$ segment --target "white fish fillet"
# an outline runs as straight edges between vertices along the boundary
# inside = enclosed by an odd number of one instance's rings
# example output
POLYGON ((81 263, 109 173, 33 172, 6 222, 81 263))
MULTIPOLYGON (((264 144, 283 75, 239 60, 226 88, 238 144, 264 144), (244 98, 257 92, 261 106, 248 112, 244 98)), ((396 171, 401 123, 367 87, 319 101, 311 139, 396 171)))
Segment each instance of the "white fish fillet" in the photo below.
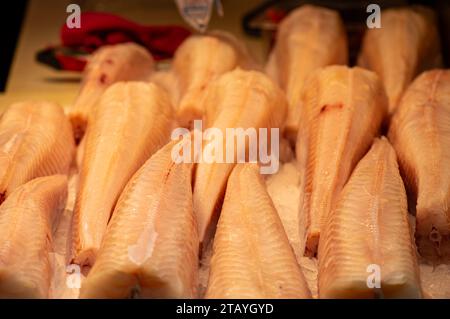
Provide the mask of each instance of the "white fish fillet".
POLYGON ((301 238, 306 238, 306 247, 305 254, 310 256, 316 253, 322 225, 326 222, 329 211, 333 208, 335 201, 355 166, 370 146, 374 138, 378 133, 387 110, 387 99, 380 80, 375 73, 357 67, 351 68, 344 66, 328 66, 313 73, 303 91, 299 135, 297 141, 296 151, 301 173, 303 172, 299 207, 306 218, 306 229, 301 229, 301 238))
POLYGON ((35 179, 17 188, 0 207, 0 298, 48 298, 52 272, 51 260, 49 254, 52 250, 52 240, 54 228, 59 214, 64 208, 67 196, 67 177, 63 175, 53 175, 35 179))
POLYGON ((206 127, 213 127, 219 129, 222 136, 211 135, 209 142, 204 142, 203 149, 204 157, 197 166, 194 188, 194 209, 197 219, 200 241, 204 248, 213 235, 215 224, 217 220, 220 206, 226 186, 227 180, 236 162, 237 154, 248 154, 249 143, 237 143, 237 139, 226 142, 226 128, 256 129, 263 128, 268 128, 268 143, 271 137, 270 128, 281 128, 285 117, 287 105, 285 98, 282 92, 270 79, 260 72, 237 69, 222 76, 210 85, 205 97, 206 115, 206 127), (208 162, 205 155, 211 154, 210 148, 217 143, 223 145, 223 159, 217 154, 213 154, 208 162), (226 162, 227 151, 231 162, 226 162))
POLYGON ((265 183, 259 172, 258 164, 237 164, 234 169, 229 179, 224 203, 215 238, 206 298, 312 298, 308 287, 274 206, 266 189, 265 183))
POLYGON ((416 211, 416 239, 420 254, 430 262, 450 262, 450 70, 437 70, 423 72, 411 85, 405 93, 390 126, 389 137, 398 155, 402 174, 408 187, 411 199, 412 209, 416 211))
POLYGON ((67 174, 75 151, 75 146, 69 121, 64 114, 63 109, 55 103, 40 101, 27 101, 11 105, 3 114, 0 121, 0 202, 19 186, 36 177, 57 174, 67 174))
POLYGON ((74 236, 74 263, 84 266, 92 266, 95 260, 95 255, 100 245, 114 206, 121 192, 130 178, 149 157, 168 141, 172 127, 173 111, 168 97, 165 91, 154 84, 142 82, 118 82, 111 86, 102 97, 90 124, 85 138, 82 165, 80 171, 80 183, 76 201, 73 226, 74 236))
POLYGON ((343 23, 337 11, 310 5, 305 5, 293 11, 282 21, 278 27, 276 44, 271 54, 267 67, 267 71, 286 93, 289 107, 285 127, 285 133, 290 140, 295 143, 297 135, 299 120, 299 114, 301 106, 301 91, 308 75, 318 68, 334 64, 348 64, 348 49, 346 33, 343 23))
POLYGON ((398 105, 403 94, 416 75, 425 70, 441 66, 442 60, 439 36, 437 26, 437 20, 433 11, 429 8, 418 6, 385 9, 381 13, 381 28, 367 29, 358 60, 358 65, 376 72, 380 77, 385 87, 389 102, 389 113, 393 114, 398 105))
POLYGON ((205 95, 206 89, 210 82, 214 80, 223 74, 234 69, 239 66, 245 67, 250 65, 250 59, 244 46, 232 35, 224 32, 214 32, 207 35, 194 35, 185 40, 176 51, 173 63, 173 71, 177 79, 179 99, 177 107, 177 119, 180 124, 185 127, 190 127, 194 119, 202 119, 205 112, 203 100, 205 95))
POLYGON ((395 298, 421 298, 421 292, 418 263, 413 237, 410 231, 405 188, 401 178, 394 150, 385 137, 375 140, 373 146, 367 154, 358 164, 340 196, 337 204, 329 216, 321 235, 319 249, 319 298, 372 298, 376 297, 395 298))
POLYGON ((121 44, 104 46, 96 51, 86 66, 80 91, 77 98, 69 111, 75 138, 77 142, 80 141, 86 130, 89 119, 93 112, 103 93, 110 85, 119 81, 131 81, 146 80, 154 70, 154 61, 150 53, 143 47, 137 44, 129 42, 121 44))
POLYGON ((192 164, 176 164, 172 161, 171 154, 173 143, 169 143, 149 159, 133 177, 127 185, 119 200, 95 263, 82 287, 81 298, 126 298, 137 287, 140 297, 167 298, 187 298, 196 297, 198 269, 198 239, 192 203, 192 188, 191 184, 192 164))

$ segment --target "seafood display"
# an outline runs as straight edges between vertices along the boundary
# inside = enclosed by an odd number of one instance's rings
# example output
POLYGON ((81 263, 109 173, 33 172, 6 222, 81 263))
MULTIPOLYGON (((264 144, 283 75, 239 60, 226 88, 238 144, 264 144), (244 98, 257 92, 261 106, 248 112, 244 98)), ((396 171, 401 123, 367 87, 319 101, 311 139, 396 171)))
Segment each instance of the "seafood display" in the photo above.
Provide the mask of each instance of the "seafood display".
POLYGON ((394 113, 406 88, 419 73, 425 70, 442 66, 442 57, 440 49, 440 41, 437 26, 437 20, 433 11, 424 7, 414 6, 410 8, 403 8, 387 9, 381 13, 383 19, 382 28, 367 29, 358 61, 360 66, 374 71, 379 75, 384 85, 389 102, 389 114, 394 113))
POLYGON ((381 82, 376 74, 358 67, 352 68, 345 66, 330 66, 317 70, 310 78, 302 93, 303 107, 300 114, 300 126, 296 149, 300 170, 304 173, 303 182, 303 189, 300 200, 300 208, 304 213, 306 220, 306 242, 305 253, 309 255, 315 255, 322 227, 327 220, 330 212, 334 205, 338 196, 355 166, 370 146, 374 137, 378 134, 382 123, 387 111, 387 99, 381 82))
POLYGON ((69 110, 70 118, 73 128, 74 136, 77 141, 81 140, 86 130, 91 115, 105 90, 114 83, 121 81, 146 80, 153 73, 154 62, 152 57, 145 48, 133 43, 127 43, 115 45, 105 46, 96 51, 88 63, 86 67, 80 91, 74 103, 69 110))
POLYGON ((151 298, 206 299, 450 298, 450 69, 445 69, 435 11, 426 7, 410 6, 382 9, 382 28, 366 29, 355 67, 352 35, 344 11, 304 4, 281 19, 271 47, 267 40, 265 68, 255 61, 245 42, 234 34, 219 30, 188 36, 169 60, 154 59, 147 47, 132 43, 107 44, 94 52, 88 60, 76 101, 70 105, 31 99, 7 105, 0 118, 0 298, 75 298, 92 299, 151 298))
POLYGON ((84 149, 81 161, 79 187, 76 200, 73 225, 73 258, 75 263, 84 266, 92 266, 94 262, 96 253, 100 245, 114 206, 123 189, 130 178, 148 158, 169 140, 173 117, 171 104, 165 91, 154 84, 141 82, 118 82, 107 89, 100 100, 84 140, 81 145, 84 149))
POLYGON ((49 254, 52 250, 52 235, 61 212, 64 208, 67 196, 67 177, 63 175, 53 175, 35 178, 15 189, 0 207, 0 298, 48 298, 52 272, 49 254))
POLYGON ((54 103, 42 101, 26 101, 11 105, 3 114, 0 121, 0 165, 1 169, 0 186, 0 200, 3 201, 12 192, 21 185, 37 177, 58 174, 68 174, 70 165, 75 151, 75 146, 69 121, 65 116, 62 108, 54 103))
MULTIPOLYGON (((280 128, 284 120, 287 107, 285 98, 279 88, 265 75, 256 71, 247 71, 236 69, 220 77, 208 87, 205 99, 206 117, 206 128, 213 127, 225 133, 227 128, 241 128, 245 130, 249 128, 267 128, 280 128)), ((229 151, 228 156, 234 160, 228 163, 218 158, 218 154, 212 154, 216 159, 210 163, 206 161, 201 161, 197 164, 193 197, 194 205, 194 211, 196 215, 199 232, 200 243, 205 247, 213 235, 214 228, 217 221, 220 209, 220 201, 223 197, 226 188, 227 180, 237 160, 238 154, 247 153, 250 143, 238 143, 238 139, 222 142, 222 136, 212 137, 203 150, 205 156, 208 151, 208 145, 212 145, 221 139, 224 150, 223 154, 229 151)))
POLYGON ((411 210, 415 211, 416 221, 416 239, 420 254, 424 257, 433 261, 450 261, 450 115, 450 70, 434 70, 422 73, 406 91, 390 126, 389 137, 397 153, 405 182, 413 202, 411 210))
POLYGON ((327 219, 319 245, 319 298, 371 298, 375 297, 396 298, 421 298, 418 263, 413 238, 410 232, 405 188, 401 178, 394 150, 385 137, 375 140, 370 150, 358 164, 340 195, 337 203, 327 219), (374 277, 374 288, 367 285, 368 271, 381 273, 379 287, 375 287, 376 282, 374 277))
POLYGON ((310 298, 311 294, 292 250, 280 219, 266 189, 265 183, 260 174, 257 164, 237 164, 233 170, 229 179, 225 198, 216 233, 210 268, 210 274, 206 298, 310 298))
POLYGON ((303 87, 308 76, 315 70, 328 65, 341 64, 347 64, 348 60, 347 38, 344 26, 338 12, 320 7, 305 5, 291 12, 280 24, 278 28, 277 39, 275 46, 266 67, 268 74, 285 90, 288 102, 288 112, 285 124, 285 133, 294 143, 297 136, 299 121, 299 114, 302 108, 301 93, 303 87))
POLYGON ((130 180, 119 199, 98 255, 97 260, 82 286, 80 298, 96 298, 129 297, 139 282, 139 292, 142 297, 171 298, 189 298, 196 297, 197 289, 198 255, 198 234, 193 212, 191 178, 193 164, 174 164, 171 155, 173 143, 169 143, 150 158, 130 180))

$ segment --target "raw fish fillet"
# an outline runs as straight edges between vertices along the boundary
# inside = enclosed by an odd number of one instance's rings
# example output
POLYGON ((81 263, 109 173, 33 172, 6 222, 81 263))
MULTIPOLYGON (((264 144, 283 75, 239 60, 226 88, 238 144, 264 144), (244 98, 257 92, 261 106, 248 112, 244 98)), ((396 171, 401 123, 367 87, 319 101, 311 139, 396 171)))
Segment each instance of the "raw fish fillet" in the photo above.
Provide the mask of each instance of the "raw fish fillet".
POLYGON ((421 256, 432 262, 450 261, 450 70, 433 70, 422 73, 411 85, 405 93, 391 124, 389 137, 398 155, 401 171, 415 207, 416 215, 416 240, 421 256))
POLYGON ((171 69, 161 70, 152 73, 149 78, 149 82, 152 82, 158 85, 162 88, 166 90, 171 100, 172 105, 174 109, 178 102, 178 97, 179 93, 178 92, 177 79, 173 70, 171 69))
POLYGON ((185 127, 190 127, 194 119, 202 119, 205 111, 203 101, 207 87, 209 83, 223 74, 234 69, 238 66, 245 67, 250 64, 245 47, 236 39, 230 34, 223 32, 216 32, 205 35, 194 35, 185 40, 176 51, 173 63, 173 71, 177 79, 179 99, 177 107, 177 117, 179 124, 185 127))
POLYGON ((168 141, 172 126, 172 107, 165 91, 154 84, 142 82, 118 82, 106 90, 99 103, 86 135, 80 174, 80 183, 76 201, 74 217, 74 260, 75 264, 92 266, 96 252, 99 247, 109 219, 115 204, 124 187, 130 178, 149 157, 168 141))
POLYGON ((397 107, 404 92, 417 74, 425 70, 441 66, 442 62, 439 37, 436 18, 432 10, 422 6, 411 6, 413 7, 395 8, 381 11, 381 28, 368 29, 364 37, 362 47, 358 61, 359 65, 374 71, 379 75, 384 85, 389 101, 389 113, 393 114, 397 107))
POLYGON ((279 217, 266 189, 265 183, 259 172, 258 164, 237 164, 234 169, 229 179, 223 207, 219 221, 215 238, 206 298, 247 298, 251 299, 268 298, 312 298, 308 287, 289 242, 279 217))
POLYGON ((337 11, 310 5, 304 5, 290 13, 287 17, 283 19, 278 28, 277 41, 269 59, 266 70, 270 74, 286 93, 289 107, 285 127, 285 134, 294 143, 297 136, 299 117, 299 111, 301 107, 301 90, 308 75, 318 68, 334 64, 348 64, 348 49, 346 33, 343 23, 337 11))
POLYGON ((81 273, 81 268, 77 265, 70 264, 71 237, 70 232, 78 182, 78 176, 76 168, 72 166, 68 178, 68 192, 66 204, 64 210, 60 213, 56 227, 53 236, 53 249, 50 255, 52 262, 52 270, 53 270, 49 292, 49 299, 77 299, 79 295, 79 285, 82 281, 84 277, 81 273))
POLYGON ((309 256, 316 254, 321 228, 334 204, 336 199, 355 166, 369 148, 374 138, 378 133, 382 122, 387 110, 387 99, 381 83, 375 73, 357 67, 351 68, 344 66, 329 66, 316 71, 309 79, 302 93, 302 104, 300 126, 296 150, 300 171, 305 175, 301 178, 302 186, 299 206, 306 219, 306 229, 301 229, 301 238, 306 238, 306 247, 305 254, 309 256))
POLYGON ((167 298, 187 298, 196 297, 198 269, 198 238, 192 203, 192 193, 191 178, 193 164, 175 164, 171 157, 173 142, 167 145, 150 158, 130 180, 120 198, 113 215, 96 261, 81 289, 81 298, 126 298, 136 290, 140 297, 167 298))
POLYGON ((198 225, 200 242, 204 248, 213 235, 228 177, 236 163, 238 154, 248 154, 249 143, 237 143, 237 138, 226 141, 226 128, 256 129, 256 135, 259 135, 258 128, 268 128, 268 143, 271 138, 271 128, 280 128, 285 118, 287 106, 286 100, 281 90, 265 75, 256 71, 244 71, 239 68, 222 76, 209 86, 205 97, 206 115, 206 128, 214 127, 222 132, 221 136, 212 135, 203 144, 203 157, 197 165, 194 189, 194 211, 196 215, 198 225), (208 161, 205 155, 211 155, 211 148, 218 144, 223 146, 222 159, 219 154, 213 154, 208 161), (230 159, 227 163, 226 156, 230 159))
POLYGON ((3 114, 0 121, 0 201, 4 200, 14 189, 32 179, 37 177, 56 174, 67 174, 75 151, 75 147, 69 120, 65 116, 62 108, 54 103, 34 101, 27 101, 11 105, 3 114))
POLYGON ((375 140, 373 146, 367 154, 358 164, 344 188, 322 231, 319 248, 319 298, 421 298, 421 291, 416 250, 409 224, 406 193, 400 174, 394 150, 385 137, 375 140))
POLYGON ((78 96, 71 108, 69 112, 76 141, 80 141, 85 132, 90 117, 94 111, 95 107, 105 90, 113 83, 120 81, 147 80, 154 68, 154 61, 150 53, 143 47, 134 43, 123 43, 125 44, 110 45, 104 46, 97 50, 86 66, 80 91, 78 96))
POLYGON ((49 254, 52 250, 52 240, 54 228, 59 214, 64 208, 67 195, 67 177, 63 175, 51 175, 53 176, 40 177, 18 187, 5 201, 0 208, 0 298, 48 298, 52 272, 52 267, 49 254))

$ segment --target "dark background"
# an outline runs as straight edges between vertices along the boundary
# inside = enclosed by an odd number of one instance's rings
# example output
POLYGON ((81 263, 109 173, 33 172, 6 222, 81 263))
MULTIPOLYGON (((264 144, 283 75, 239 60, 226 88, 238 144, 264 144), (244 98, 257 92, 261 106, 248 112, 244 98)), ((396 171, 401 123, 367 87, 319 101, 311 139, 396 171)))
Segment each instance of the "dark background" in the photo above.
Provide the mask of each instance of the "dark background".
POLYGON ((12 61, 21 27, 25 12, 27 0, 16 0, 12 1, 8 0, 9 1, 2 1, 0 12, 0 47, 1 45, 0 54, 0 92, 4 92, 9 71, 12 61))

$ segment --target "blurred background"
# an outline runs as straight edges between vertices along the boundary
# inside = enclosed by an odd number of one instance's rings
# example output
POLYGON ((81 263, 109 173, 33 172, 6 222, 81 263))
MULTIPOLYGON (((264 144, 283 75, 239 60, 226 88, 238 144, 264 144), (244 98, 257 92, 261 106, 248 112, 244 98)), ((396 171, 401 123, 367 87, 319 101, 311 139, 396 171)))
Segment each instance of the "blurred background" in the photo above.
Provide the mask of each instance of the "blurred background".
MULTIPOLYGON (((69 13, 65 13, 67 6, 72 3, 78 4, 82 11, 99 11, 113 13, 144 25, 178 25, 189 29, 194 32, 180 15, 174 0, 27 0, 16 0, 3 7, 0 29, 2 42, 0 57, 0 107, 8 104, 12 101, 23 98, 47 98, 63 104, 72 103, 78 90, 81 74, 78 72, 57 70, 36 61, 37 52, 48 46, 60 44, 60 31, 69 13)), ((224 16, 220 17, 214 9, 208 29, 221 29, 231 32, 244 40, 258 62, 264 62, 272 44, 277 24, 288 11, 304 3, 310 3, 329 7, 339 10, 346 23, 353 59, 358 49, 360 39, 364 31, 367 16, 366 7, 371 1, 348 0, 340 1, 321 0, 311 1, 289 0, 222 0, 224 16)), ((392 6, 419 3, 434 7, 439 17, 445 59, 448 67, 450 36, 450 1, 444 0, 413 1, 403 0, 379 0, 375 2, 383 9, 392 6)))

